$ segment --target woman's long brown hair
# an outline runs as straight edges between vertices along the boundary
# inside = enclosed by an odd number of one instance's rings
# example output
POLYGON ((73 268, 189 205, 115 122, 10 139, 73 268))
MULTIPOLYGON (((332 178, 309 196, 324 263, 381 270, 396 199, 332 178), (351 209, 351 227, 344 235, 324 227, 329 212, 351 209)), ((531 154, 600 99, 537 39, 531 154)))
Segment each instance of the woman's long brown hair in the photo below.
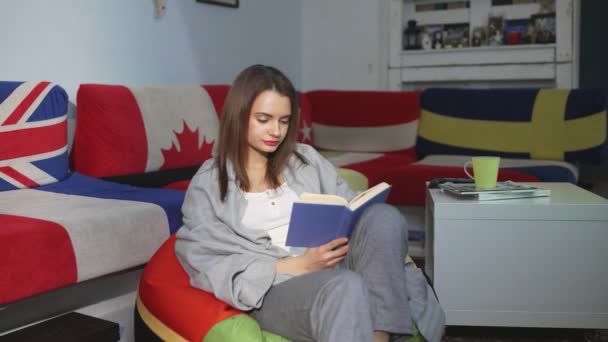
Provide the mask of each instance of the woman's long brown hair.
POLYGON ((294 153, 302 162, 306 163, 304 157, 295 151, 295 147, 299 120, 299 107, 296 92, 290 80, 280 71, 270 66, 258 65, 252 65, 241 72, 235 80, 226 98, 221 114, 217 162, 219 171, 220 199, 224 201, 228 187, 227 159, 231 161, 238 186, 244 191, 248 191, 250 184, 246 170, 248 146, 247 136, 249 117, 253 103, 259 94, 267 90, 271 90, 289 98, 291 107, 288 130, 285 138, 274 153, 269 155, 265 179, 274 188, 280 187, 280 175, 288 159, 294 153))

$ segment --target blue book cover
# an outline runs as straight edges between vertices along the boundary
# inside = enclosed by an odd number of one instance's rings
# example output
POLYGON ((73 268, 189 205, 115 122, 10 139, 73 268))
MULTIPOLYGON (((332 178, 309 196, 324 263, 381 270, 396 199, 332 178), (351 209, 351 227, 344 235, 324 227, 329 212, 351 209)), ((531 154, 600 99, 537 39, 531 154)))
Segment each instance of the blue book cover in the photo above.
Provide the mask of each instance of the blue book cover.
POLYGON ((317 247, 340 237, 350 237, 359 218, 366 208, 376 203, 382 203, 386 202, 391 186, 383 182, 361 193, 349 202, 339 196, 303 193, 299 200, 294 203, 292 210, 286 243, 287 246, 296 247, 317 247))

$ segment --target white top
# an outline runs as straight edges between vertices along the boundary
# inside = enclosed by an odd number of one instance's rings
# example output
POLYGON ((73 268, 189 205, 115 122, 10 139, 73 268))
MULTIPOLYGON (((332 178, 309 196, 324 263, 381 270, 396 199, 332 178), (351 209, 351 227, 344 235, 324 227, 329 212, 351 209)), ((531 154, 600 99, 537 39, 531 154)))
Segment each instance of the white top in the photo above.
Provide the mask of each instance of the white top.
POLYGON ((284 182, 279 188, 262 192, 243 192, 248 202, 241 224, 247 229, 260 230, 265 230, 271 238, 272 244, 280 247, 286 250, 292 255, 298 255, 303 253, 305 249, 303 248, 286 247, 285 243, 287 236, 289 221, 294 201, 298 198, 297 194, 284 182))

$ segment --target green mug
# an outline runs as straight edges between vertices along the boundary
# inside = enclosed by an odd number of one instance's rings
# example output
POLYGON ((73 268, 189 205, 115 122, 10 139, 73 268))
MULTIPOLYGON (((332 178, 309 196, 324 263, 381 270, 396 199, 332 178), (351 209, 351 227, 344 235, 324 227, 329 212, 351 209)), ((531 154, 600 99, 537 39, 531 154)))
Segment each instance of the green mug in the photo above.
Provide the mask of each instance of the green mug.
POLYGON ((499 165, 500 161, 500 157, 486 156, 481 157, 472 157, 471 161, 467 161, 464 166, 464 171, 467 176, 475 181, 476 188, 483 189, 492 189, 496 187, 499 165), (472 163, 474 176, 470 174, 467 169, 472 163))

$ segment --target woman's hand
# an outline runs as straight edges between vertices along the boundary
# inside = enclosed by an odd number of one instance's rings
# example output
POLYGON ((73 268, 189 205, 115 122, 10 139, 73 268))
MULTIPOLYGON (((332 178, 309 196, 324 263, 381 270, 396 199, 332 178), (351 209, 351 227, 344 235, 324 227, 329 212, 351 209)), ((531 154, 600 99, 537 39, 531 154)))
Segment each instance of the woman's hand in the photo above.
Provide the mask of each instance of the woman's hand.
POLYGON ((343 237, 334 240, 315 248, 308 248, 303 255, 282 259, 277 261, 276 268, 276 273, 289 273, 297 275, 301 275, 333 267, 334 266, 345 258, 348 250, 347 238, 343 237))

